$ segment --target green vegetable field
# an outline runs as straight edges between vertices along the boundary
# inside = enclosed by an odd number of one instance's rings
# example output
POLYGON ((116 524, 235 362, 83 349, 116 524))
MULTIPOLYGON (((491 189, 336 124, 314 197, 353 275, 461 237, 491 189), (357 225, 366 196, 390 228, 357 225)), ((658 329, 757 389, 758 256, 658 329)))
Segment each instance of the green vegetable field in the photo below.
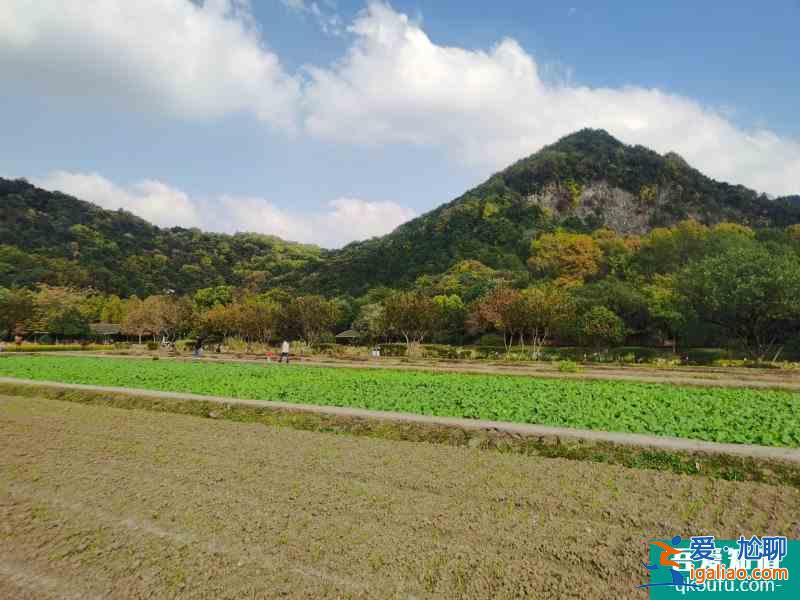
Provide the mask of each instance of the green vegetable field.
POLYGON ((584 381, 530 378, 515 376, 312 367, 293 365, 161 361, 81 357, 29 356, 3 356, 0 360, 0 376, 169 391, 310 404, 344 406, 442 416, 464 417, 613 431, 657 434, 723 442, 800 447, 800 394, 784 391, 688 387, 615 381, 584 381))

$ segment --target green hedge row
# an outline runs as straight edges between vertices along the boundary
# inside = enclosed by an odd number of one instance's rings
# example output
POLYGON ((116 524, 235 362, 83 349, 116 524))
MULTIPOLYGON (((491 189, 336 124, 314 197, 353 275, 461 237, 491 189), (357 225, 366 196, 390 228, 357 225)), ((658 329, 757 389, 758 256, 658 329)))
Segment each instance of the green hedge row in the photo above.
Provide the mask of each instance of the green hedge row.
POLYGON ((14 353, 25 352, 47 352, 70 351, 90 351, 109 350, 116 347, 111 345, 97 345, 89 344, 85 345, 73 344, 50 345, 42 344, 25 344, 20 346, 12 345, 6 345, 2 352, 14 353))

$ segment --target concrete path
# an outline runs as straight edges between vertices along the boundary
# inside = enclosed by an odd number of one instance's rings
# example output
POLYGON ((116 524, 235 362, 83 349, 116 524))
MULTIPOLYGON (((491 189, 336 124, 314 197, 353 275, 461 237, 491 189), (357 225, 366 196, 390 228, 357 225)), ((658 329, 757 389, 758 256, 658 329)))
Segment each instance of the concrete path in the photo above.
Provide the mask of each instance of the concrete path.
POLYGON ((354 418, 373 419, 393 422, 425 424, 466 430, 504 433, 526 437, 581 440, 593 442, 603 442, 634 447, 644 447, 683 452, 741 456, 756 459, 778 460, 800 464, 800 449, 737 444, 720 443, 661 436, 576 429, 538 425, 446 417, 430 416, 353 408, 231 398, 193 394, 125 388, 62 383, 0 377, 0 383, 19 384, 59 389, 83 390, 93 392, 119 393, 148 398, 165 398, 190 401, 201 401, 229 405, 251 406, 269 410, 306 412, 354 418))

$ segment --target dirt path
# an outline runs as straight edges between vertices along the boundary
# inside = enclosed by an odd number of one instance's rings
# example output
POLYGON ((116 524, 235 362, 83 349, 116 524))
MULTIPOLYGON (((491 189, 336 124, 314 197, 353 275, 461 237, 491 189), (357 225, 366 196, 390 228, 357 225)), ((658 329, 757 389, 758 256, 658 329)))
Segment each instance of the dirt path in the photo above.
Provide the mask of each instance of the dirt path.
MULTIPOLYGON (((741 387, 800 391, 800 370, 759 369, 753 368, 690 367, 656 368, 640 365, 621 366, 615 365, 584 365, 578 373, 562 373, 554 363, 513 363, 470 361, 424 360, 403 361, 395 358, 386 358, 362 360, 328 359, 317 357, 299 357, 293 364, 326 367, 365 368, 499 374, 548 378, 618 380, 681 385, 728 387, 741 387)), ((209 354, 199 359, 188 355, 170 356, 165 353, 159 355, 161 359, 193 361, 263 363, 265 359, 246 355, 209 354)), ((69 355, 140 359, 150 357, 154 354, 136 354, 124 355, 112 353, 64 352, 58 355, 69 355)))
POLYGON ((339 436, 166 414, 92 407, 49 400, 0 398, 0 597, 17 598, 348 598, 494 598, 517 597, 646 598, 635 586, 642 582, 646 538, 711 531, 721 537, 771 533, 798 536, 800 493, 792 488, 713 480, 556 459, 537 459, 461 448, 339 436))

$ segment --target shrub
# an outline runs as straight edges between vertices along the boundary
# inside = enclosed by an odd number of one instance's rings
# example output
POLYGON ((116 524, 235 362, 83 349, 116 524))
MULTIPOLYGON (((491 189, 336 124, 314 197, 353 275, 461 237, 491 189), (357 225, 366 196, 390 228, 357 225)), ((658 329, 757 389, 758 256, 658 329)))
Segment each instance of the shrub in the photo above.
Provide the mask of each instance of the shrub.
POLYGON ((322 343, 316 343, 311 346, 312 351, 316 353, 325 354, 335 354, 337 350, 337 344, 329 342, 322 343))
POLYGON ((146 346, 147 350, 154 351, 159 349, 159 344, 156 342, 150 341, 152 342, 147 342, 146 346))
POLYGON ((485 346, 504 347, 504 341, 503 336, 496 333, 488 333, 483 335, 482 335, 478 341, 478 346, 485 346))
POLYGON ((671 358, 663 358, 659 357, 654 359, 650 364, 656 368, 673 368, 680 365, 680 359, 675 357, 671 358))
POLYGON ((194 350, 196 345, 197 341, 193 339, 185 339, 179 340, 175 343, 176 350, 180 352, 188 352, 194 350))
POLYGON ((442 344, 431 344, 422 346, 422 357, 429 358, 463 359, 469 359, 474 357, 475 353, 472 349, 442 344))
POLYGON ((57 345, 28 344, 22 344, 18 345, 6 345, 4 352, 12 353, 23 352, 40 352, 79 351, 89 351, 106 350, 109 346, 97 345, 63 344, 57 345))
POLYGON ((685 355, 685 360, 688 364, 708 366, 721 359, 730 358, 730 353, 727 351, 722 349, 708 348, 697 348, 688 350, 685 355))
POLYGON ((581 369, 580 365, 573 361, 566 360, 558 362, 558 369, 560 372, 571 373, 578 373, 581 369))
POLYGON ((395 357, 405 357, 407 352, 407 348, 405 344, 400 344, 393 343, 389 344, 380 344, 381 352, 382 356, 395 357))

